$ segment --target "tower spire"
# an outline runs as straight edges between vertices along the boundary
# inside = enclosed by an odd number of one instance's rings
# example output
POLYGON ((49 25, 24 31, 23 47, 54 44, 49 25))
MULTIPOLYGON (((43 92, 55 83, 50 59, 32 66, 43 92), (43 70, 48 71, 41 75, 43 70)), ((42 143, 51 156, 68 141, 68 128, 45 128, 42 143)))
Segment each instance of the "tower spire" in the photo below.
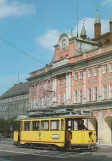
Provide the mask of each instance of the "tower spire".
POLYGON ((97 13, 94 24, 101 24, 99 13, 99 9, 97 4, 97 13))
POLYGON ((84 22, 86 20, 83 20, 83 24, 80 36, 81 38, 86 39, 87 36, 85 27, 84 22))
POLYGON ((94 38, 97 38, 101 36, 101 24, 100 17, 98 11, 99 13, 99 9, 97 5, 97 13, 94 23, 94 38))

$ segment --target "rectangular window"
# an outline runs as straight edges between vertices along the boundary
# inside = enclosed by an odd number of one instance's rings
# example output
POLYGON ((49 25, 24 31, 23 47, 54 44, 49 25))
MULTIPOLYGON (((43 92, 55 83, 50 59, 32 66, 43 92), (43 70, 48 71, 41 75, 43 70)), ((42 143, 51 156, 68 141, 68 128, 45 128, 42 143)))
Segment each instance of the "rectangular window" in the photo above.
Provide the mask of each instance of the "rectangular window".
POLYGON ((88 101, 92 101, 92 89, 90 87, 88 90, 88 101))
POLYGON ((83 78, 83 71, 80 71, 80 80, 84 79, 83 78))
POLYGON ((94 101, 97 101, 98 97, 98 88, 96 87, 94 87, 94 101))
POLYGON ((50 130, 59 130, 59 120, 53 120, 51 121, 50 122, 50 130))
POLYGON ((25 108, 28 108, 28 102, 25 102, 25 108))
POLYGON ((107 99, 107 86, 105 84, 103 87, 103 99, 107 99))
POLYGON ((64 93, 64 102, 66 102, 66 93, 64 93))
POLYGON ((42 130, 49 130, 49 121, 43 121, 41 122, 42 130))
POLYGON ((32 129, 33 131, 37 131, 40 130, 40 122, 38 121, 33 121, 32 124, 32 129))
POLYGON ((75 91, 74 94, 74 103, 78 103, 78 91, 75 91))
POLYGON ((112 72, 112 62, 110 65, 110 72, 112 72))
POLYGON ((82 92, 82 88, 80 91, 80 102, 82 102, 82 97, 83 99, 82 92))
POLYGON ((43 87, 45 91, 46 88, 46 82, 43 82, 43 87))
POLYGON ((88 78, 92 77, 92 70, 90 68, 88 71, 88 78))
POLYGON ((74 75, 74 79, 77 80, 78 80, 78 73, 77 71, 74 75))
POLYGON ((62 94, 59 94, 59 104, 62 104, 62 94))
POLYGON ((60 85, 62 85, 63 81, 62 76, 60 79, 60 85))
POLYGON ((107 64, 105 64, 105 66, 104 64, 102 69, 103 71, 102 70, 103 74, 106 74, 107 72, 107 64))
POLYGON ((48 88, 50 88, 50 80, 48 80, 48 88))
POLYGON ((110 97, 112 100, 112 84, 110 84, 110 97))
POLYGON ((30 131, 30 121, 25 121, 24 124, 24 131, 30 131))
POLYGON ((97 76, 98 74, 98 68, 94 68, 94 76, 97 76))

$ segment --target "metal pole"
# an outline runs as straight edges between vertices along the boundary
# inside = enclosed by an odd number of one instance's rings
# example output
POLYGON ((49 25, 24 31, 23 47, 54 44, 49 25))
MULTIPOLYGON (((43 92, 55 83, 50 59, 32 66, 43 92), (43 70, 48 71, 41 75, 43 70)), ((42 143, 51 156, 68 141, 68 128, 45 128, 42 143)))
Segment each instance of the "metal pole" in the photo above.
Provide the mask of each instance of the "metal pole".
POLYGON ((77 3, 77 38, 78 36, 78 1, 77 3))

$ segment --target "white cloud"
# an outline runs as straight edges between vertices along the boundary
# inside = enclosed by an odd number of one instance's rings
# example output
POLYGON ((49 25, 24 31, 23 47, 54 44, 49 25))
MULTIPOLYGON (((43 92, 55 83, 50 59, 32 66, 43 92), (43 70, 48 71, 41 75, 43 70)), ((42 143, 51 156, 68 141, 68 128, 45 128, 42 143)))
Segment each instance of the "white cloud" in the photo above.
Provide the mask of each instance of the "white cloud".
POLYGON ((31 14, 35 14, 36 12, 35 6, 31 4, 22 3, 15 1, 10 2, 9 0, 0 0, 0 19, 12 16, 19 16, 17 17, 24 15, 31 14))
MULTIPOLYGON (((40 44, 42 47, 51 51, 55 51, 54 50, 53 46, 56 45, 58 40, 61 33, 62 32, 60 32, 56 29, 53 29, 46 31, 43 35, 39 36, 36 38, 36 42, 40 44)), ((94 24, 95 18, 88 18, 88 17, 84 19, 85 21, 85 26, 87 34, 87 37, 94 38, 94 24)), ((103 20, 101 20, 101 32, 102 34, 108 32, 109 30, 109 20, 105 19, 103 20)), ((83 23, 83 20, 80 20, 78 23, 79 37, 80 35, 83 23)), ((74 33, 73 33, 76 37, 76 33, 77 29, 75 25, 74 33)), ((68 31, 69 30, 64 31, 68 34, 70 34, 70 30, 68 31)))
POLYGON ((112 0, 104 0, 101 2, 101 6, 105 6, 110 4, 111 2, 112 4, 112 0))
POLYGON ((54 29, 50 30, 49 30, 42 35, 43 36, 38 36, 36 39, 37 43, 38 43, 43 47, 51 51, 55 50, 53 48, 53 46, 57 44, 57 41, 59 37, 60 33, 58 30, 54 29))

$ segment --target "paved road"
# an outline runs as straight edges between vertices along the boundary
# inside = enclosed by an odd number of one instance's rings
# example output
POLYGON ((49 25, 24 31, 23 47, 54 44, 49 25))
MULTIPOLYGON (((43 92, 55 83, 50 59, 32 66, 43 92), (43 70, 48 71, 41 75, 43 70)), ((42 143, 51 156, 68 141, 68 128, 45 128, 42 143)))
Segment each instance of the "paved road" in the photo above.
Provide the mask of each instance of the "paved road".
POLYGON ((103 146, 96 152, 88 152, 86 151, 81 153, 77 152, 75 152, 71 151, 67 152, 51 151, 43 149, 33 149, 19 148, 14 146, 11 141, 10 141, 5 140, 0 142, 0 161, 33 161, 31 160, 35 161, 39 160, 40 161, 52 161, 50 160, 57 161, 62 161, 67 160, 67 161, 71 160, 76 161, 100 161, 98 160, 107 161, 111 161, 112 159, 112 146, 103 146))

